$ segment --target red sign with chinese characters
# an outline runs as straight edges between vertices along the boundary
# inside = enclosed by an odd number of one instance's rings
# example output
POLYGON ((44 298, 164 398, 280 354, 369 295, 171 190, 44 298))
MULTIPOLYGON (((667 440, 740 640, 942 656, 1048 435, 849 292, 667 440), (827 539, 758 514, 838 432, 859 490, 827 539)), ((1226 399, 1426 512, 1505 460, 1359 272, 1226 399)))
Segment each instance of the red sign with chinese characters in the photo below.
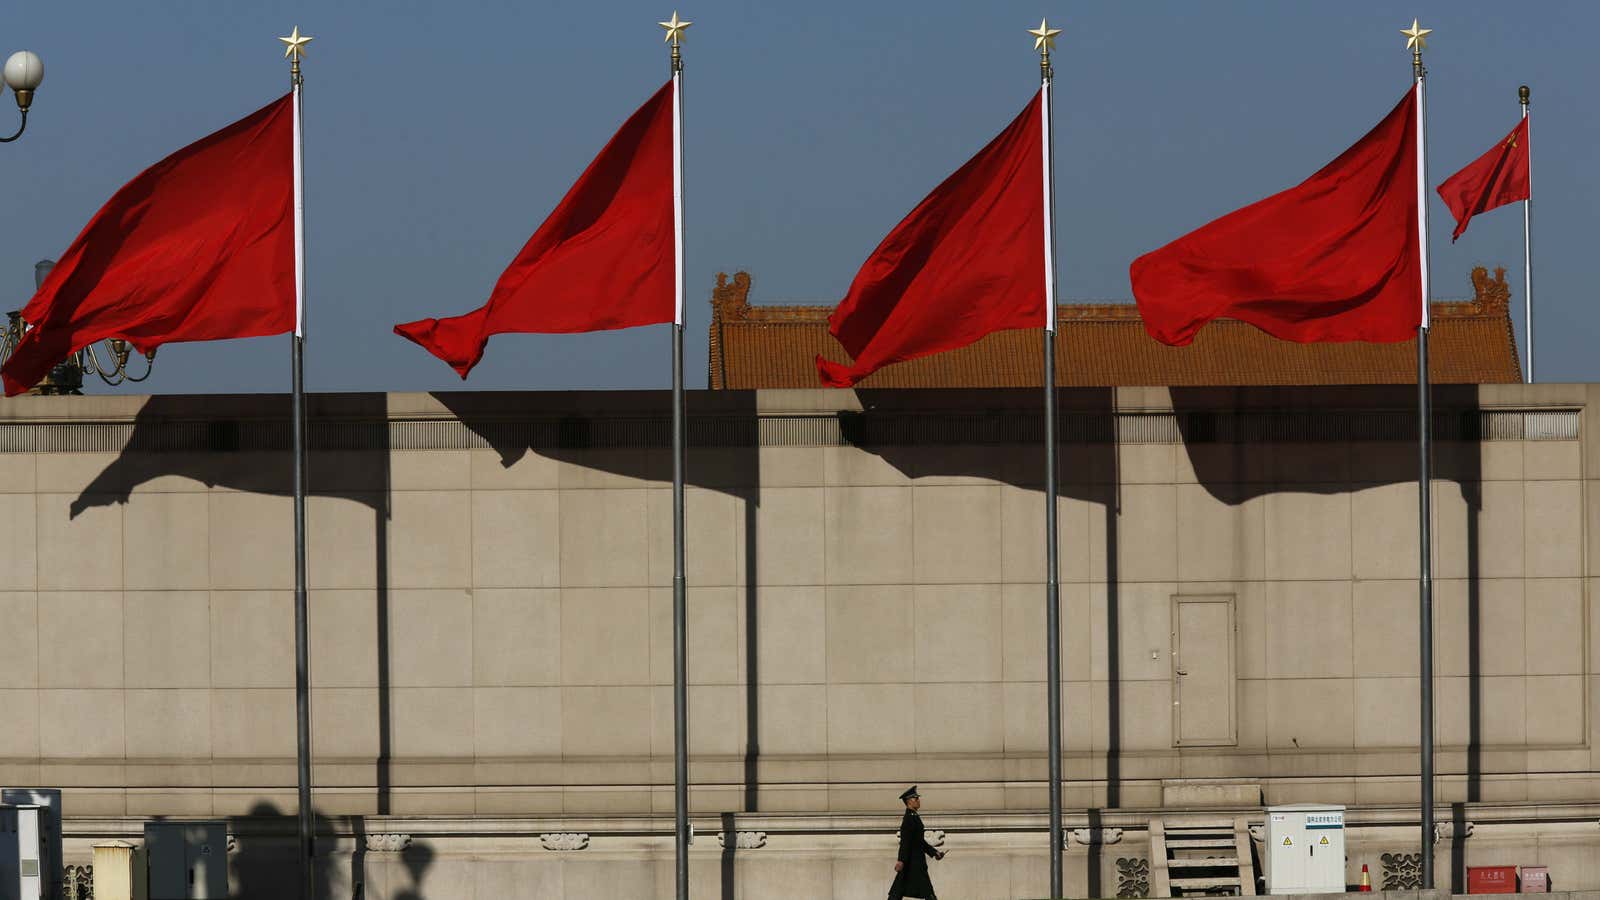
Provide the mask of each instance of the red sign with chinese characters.
POLYGON ((1516 866, 1468 866, 1467 871, 1467 889, 1470 894, 1516 893, 1518 888, 1517 871, 1516 866))

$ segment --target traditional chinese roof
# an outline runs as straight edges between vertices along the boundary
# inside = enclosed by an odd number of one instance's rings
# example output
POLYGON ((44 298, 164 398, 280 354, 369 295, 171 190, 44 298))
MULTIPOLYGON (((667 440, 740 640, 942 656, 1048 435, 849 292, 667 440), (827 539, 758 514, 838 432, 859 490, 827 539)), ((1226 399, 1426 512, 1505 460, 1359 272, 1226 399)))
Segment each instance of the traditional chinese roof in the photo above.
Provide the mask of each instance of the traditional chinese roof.
MULTIPOLYGON (((1389 344, 1351 342, 1302 344, 1279 340, 1246 323, 1225 318, 1203 328, 1189 347, 1170 347, 1153 340, 1145 331, 1136 306, 1130 303, 1061 304, 1056 342, 1058 384, 1064 386, 1218 386, 1416 383, 1416 340, 1389 344)), ((828 332, 829 306, 749 304, 750 275, 742 271, 730 278, 720 273, 713 293, 708 385, 713 389, 814 388, 820 386, 814 360, 818 354, 843 362, 851 358, 828 332)), ((1432 304, 1429 371, 1433 383, 1520 383, 1520 364, 1510 318, 1510 291, 1503 267, 1490 274, 1482 266, 1471 271, 1474 299, 1432 304)), ((859 383, 864 388, 1039 387, 1044 349, 1038 329, 996 332, 967 347, 885 367, 859 383)))

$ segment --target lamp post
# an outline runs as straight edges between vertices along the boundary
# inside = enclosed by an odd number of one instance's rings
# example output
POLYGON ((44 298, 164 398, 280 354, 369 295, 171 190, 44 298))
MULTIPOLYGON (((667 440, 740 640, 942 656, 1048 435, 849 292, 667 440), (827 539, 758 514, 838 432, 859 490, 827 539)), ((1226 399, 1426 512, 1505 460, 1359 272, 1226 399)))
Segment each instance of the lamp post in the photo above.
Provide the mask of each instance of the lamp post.
MULTIPOLYGON (((85 372, 91 371, 108 385, 114 386, 127 382, 138 383, 148 378, 153 368, 154 351, 144 354, 146 372, 135 376, 129 366, 133 351, 127 340, 109 339, 86 347, 71 354, 54 368, 28 393, 43 395, 81 395, 85 372), (101 359, 102 352, 107 360, 104 364, 101 359)), ((8 312, 8 320, 0 337, 0 364, 7 360, 31 325, 24 320, 20 309, 8 312)), ((35 264, 36 291, 42 285, 54 265, 53 260, 43 260, 35 264)), ((8 61, 5 72, 9 81, 11 65, 8 61)))
POLYGON ((16 132, 8 137, 0 138, 0 144, 14 141, 21 136, 26 127, 28 113, 34 93, 42 81, 43 75, 43 65, 39 57, 30 51, 23 50, 13 53, 6 61, 3 68, 3 80, 12 90, 20 113, 21 121, 16 132))

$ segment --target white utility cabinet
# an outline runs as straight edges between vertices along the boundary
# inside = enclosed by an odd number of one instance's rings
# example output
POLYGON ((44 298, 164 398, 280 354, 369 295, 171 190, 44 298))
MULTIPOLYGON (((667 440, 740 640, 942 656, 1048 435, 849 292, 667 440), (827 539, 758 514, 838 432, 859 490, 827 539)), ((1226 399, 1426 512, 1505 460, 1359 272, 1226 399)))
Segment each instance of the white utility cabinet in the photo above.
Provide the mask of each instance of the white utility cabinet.
POLYGON ((1340 893, 1346 890, 1345 874, 1344 807, 1339 805, 1296 804, 1268 807, 1264 833, 1263 859, 1266 871, 1266 890, 1268 894, 1340 893))
POLYGON ((42 897, 53 898, 62 895, 62 882, 65 864, 62 853, 62 790, 55 788, 23 788, 9 787, 0 789, 0 804, 41 807, 38 819, 40 840, 44 850, 40 858, 42 897))
POLYGON ((0 804, 0 900, 39 900, 43 895, 44 875, 41 861, 45 854, 41 821, 44 817, 43 807, 36 805, 0 804))

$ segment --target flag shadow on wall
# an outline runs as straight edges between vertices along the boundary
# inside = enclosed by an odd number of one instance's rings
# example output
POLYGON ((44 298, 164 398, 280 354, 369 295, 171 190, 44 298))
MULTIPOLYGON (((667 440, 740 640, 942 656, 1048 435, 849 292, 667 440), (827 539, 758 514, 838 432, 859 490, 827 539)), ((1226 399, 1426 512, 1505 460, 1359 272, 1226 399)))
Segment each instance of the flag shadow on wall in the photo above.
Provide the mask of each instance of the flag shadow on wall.
MULTIPOLYGON (((1392 485, 1415 485, 1420 469, 1416 386, 1406 385, 1217 388, 1173 387, 1170 392, 1188 463, 1196 481, 1215 499, 1236 508, 1276 494, 1351 495, 1351 532, 1379 527, 1402 534, 1416 535, 1418 507, 1414 490, 1403 509, 1364 503, 1359 496, 1392 485)), ((1435 633, 1434 659, 1457 654, 1467 662, 1466 747, 1436 745, 1436 776, 1464 776, 1467 803, 1483 799, 1482 623, 1480 522, 1483 506, 1483 440, 1492 436, 1475 385, 1435 384, 1432 388, 1433 521, 1435 633), (1451 612, 1443 596, 1440 559, 1464 559, 1465 646, 1453 648, 1439 642, 1446 634, 1437 623, 1451 612), (1458 491, 1464 510, 1464 541, 1454 547, 1438 524, 1451 491, 1458 491)), ((1402 581, 1409 580, 1409 600, 1398 617, 1377 622, 1354 615, 1353 642, 1368 640, 1375 631, 1394 630, 1415 634, 1417 627, 1417 563, 1414 558, 1402 581)), ((1452 890, 1465 890, 1464 828, 1457 826, 1451 845, 1452 890)), ((1417 749, 1416 725, 1398 727, 1391 749, 1400 754, 1417 749)), ((1436 679, 1435 702, 1438 719, 1458 718, 1464 712, 1441 704, 1436 679)), ((1410 766, 1385 774, 1417 777, 1420 763, 1413 757, 1410 766)), ((1374 574, 1357 571, 1355 579, 1370 579, 1374 574)), ((1453 805, 1456 819, 1464 813, 1460 803, 1453 805)), ((1273 749, 1293 753, 1315 748, 1273 749)))
MULTIPOLYGON (((1171 411, 1117 407, 1113 389, 1066 388, 1059 391, 1059 496, 1092 504, 1091 517, 1103 523, 1104 545, 1094 548, 1087 578, 1105 581, 1105 629, 1091 638, 1102 646, 1106 663, 1106 721, 1093 723, 1095 755, 1105 760, 1104 805, 1112 809, 1122 804, 1122 621, 1121 573, 1133 556, 1163 550, 1121 542, 1125 448, 1142 443, 1181 442, 1173 481, 1192 480, 1214 499, 1234 508, 1277 494, 1349 495, 1385 485, 1415 483, 1418 469, 1416 387, 1386 386, 1262 388, 1170 388, 1171 411)), ((941 391, 857 390, 862 412, 840 414, 844 442, 875 454, 910 478, 972 477, 1036 491, 1043 490, 1043 426, 1037 390, 941 391)), ((1446 547, 1435 527, 1435 554, 1464 554, 1469 678, 1465 772, 1468 801, 1479 800, 1482 790, 1479 548, 1478 533, 1481 504, 1481 418, 1475 385, 1435 385, 1434 477, 1457 488, 1466 508, 1465 547, 1446 547)), ((1357 623, 1362 628, 1403 627, 1415 621, 1414 604, 1402 622, 1357 623)), ((1089 860, 1090 895, 1098 889, 1099 861, 1089 860)), ((1068 633, 1085 625, 1071 620, 1064 603, 1063 625, 1068 633)), ((1453 866, 1459 879, 1465 862, 1457 851, 1453 866)), ((1063 547, 1073 538, 1062 517, 1063 547)), ((1063 584, 1075 577, 1063 563, 1063 584)))
MULTIPOLYGON (((763 642, 761 631, 759 507, 761 500, 760 426, 754 391, 686 392, 686 573, 688 602, 693 610, 698 589, 731 586, 739 591, 742 610, 744 721, 742 808, 721 813, 728 834, 721 862, 722 896, 733 898, 736 814, 760 812, 760 689, 763 642), (720 552, 695 542, 695 491, 720 494, 736 502, 740 565, 731 585, 704 584, 696 577, 697 557, 720 552)), ((520 393, 462 391, 431 394, 476 437, 475 443, 492 449, 502 470, 510 470, 533 455, 557 463, 556 482, 561 487, 584 487, 595 474, 618 476, 655 494, 663 513, 669 510, 672 479, 671 396, 668 391, 564 392, 520 393)), ((648 507, 653 528, 669 529, 654 502, 648 507)), ((652 587, 671 586, 652 574, 652 587)))
MULTIPOLYGON (((1087 629, 1088 623, 1073 618, 1067 587, 1087 579, 1104 587, 1105 630, 1090 636, 1083 646, 1097 642, 1105 661, 1105 682, 1092 688, 1105 694, 1105 721, 1093 723, 1090 738, 1072 734, 1074 711, 1063 697, 1063 748, 1082 742, 1090 745, 1090 770, 1103 770, 1103 777, 1088 778, 1090 804, 1080 820, 1072 811, 1086 806, 1065 798, 1068 828, 1086 827, 1094 833, 1087 849, 1085 896, 1105 896, 1101 876, 1103 847, 1099 810, 1124 806, 1122 717, 1121 564, 1128 552, 1120 547, 1119 514, 1121 503, 1112 388, 1064 387, 1057 390, 1057 499, 1078 501, 1090 507, 1081 523, 1059 516, 1062 646, 1069 649, 1072 634, 1087 629), (1088 538, 1087 530, 1104 534, 1103 547, 1073 549, 1088 538)), ((974 479, 1011 486, 1042 496, 1024 535, 1014 536, 1005 517, 1001 540, 1044 544, 1045 434, 1042 390, 1025 388, 892 390, 857 388, 860 411, 840 413, 840 442, 876 456, 908 478, 938 485, 942 479, 974 479)), ((1044 640, 1045 570, 1041 551, 1036 574, 1006 572, 1005 579, 1038 582, 1038 616, 1033 631, 1044 640)), ((1065 749, 1064 794, 1072 799, 1074 783, 1084 785, 1083 764, 1069 761, 1076 751, 1065 749)), ((1063 679, 1071 682, 1076 666, 1089 671, 1088 662, 1071 660, 1069 650, 1063 662, 1063 679)), ((1039 741, 1047 739, 1047 709, 1037 710, 1039 741)), ((1036 755, 1042 772, 1048 755, 1042 748, 1036 755)), ((1036 680, 1047 680, 1041 669, 1036 680)))
MULTIPOLYGON (((1334 388, 1169 389, 1183 456, 1178 462, 1210 496, 1233 507, 1275 494, 1339 494, 1416 480, 1415 389, 1406 385, 1334 388)), ((1037 391, 859 391, 861 412, 838 412, 834 432, 789 440, 851 446, 880 457, 910 478, 976 477, 1035 491, 1042 490, 1043 430, 1037 391)), ((230 491, 286 497, 289 492, 288 397, 150 397, 128 430, 123 450, 69 505, 73 518, 91 509, 129 503, 133 494, 160 489, 158 479, 175 477, 230 491)), ((671 484, 669 399, 665 392, 514 395, 461 392, 433 395, 508 469, 531 452, 577 468, 638 478, 655 490, 671 484)), ((760 444, 782 443, 797 422, 760 420, 754 392, 690 392, 687 485, 737 499, 744 526, 742 584, 747 659, 744 812, 759 811, 759 563, 760 444)), ((1103 643, 1107 665, 1107 721, 1095 753, 1105 760, 1104 806, 1121 806, 1120 635, 1119 562, 1144 549, 1120 546, 1122 448, 1148 438, 1130 415, 1118 416, 1111 389, 1063 389, 1060 394, 1060 496, 1100 505, 1105 541, 1089 565, 1105 574, 1107 611, 1103 643)), ((378 810, 389 811, 388 622, 390 459, 395 447, 385 394, 310 397, 310 497, 358 503, 373 516, 379 695, 378 810)), ((1472 386, 1436 386, 1435 470, 1438 480, 1456 483, 1466 507, 1466 548, 1436 547, 1440 553, 1465 552, 1467 567, 1469 701, 1466 770, 1468 801, 1481 797, 1480 626, 1478 520, 1482 504, 1478 398, 1472 386)), ((723 880, 732 885, 731 853, 723 880)), ((696 588, 690 552, 690 598, 696 588)))
MULTIPOLYGON (((92 510, 138 503, 136 495, 166 491, 196 492, 195 483, 207 487, 207 540, 231 532, 243 540, 257 541, 264 531, 281 527, 282 574, 268 582, 273 592, 292 595, 292 469, 289 395, 196 396, 150 396, 129 425, 107 424, 123 432, 110 436, 122 447, 118 454, 68 505, 73 520, 92 510), (231 492, 282 499, 265 505, 249 499, 236 503, 221 496, 231 492), (228 524, 229 517, 248 517, 247 525, 228 524)), ((331 639, 343 644, 374 645, 377 718, 376 758, 349 760, 314 754, 313 765, 356 762, 373 764, 374 809, 380 816, 391 813, 391 606, 390 587, 391 453, 386 394, 308 395, 307 527, 310 628, 313 648, 318 644, 318 595, 340 587, 347 596, 372 590, 371 624, 331 639), (341 560, 338 585, 330 584, 328 570, 319 571, 319 537, 327 541, 329 527, 371 532, 370 575, 358 559, 341 560), (353 503, 370 515, 370 527, 333 509, 353 503)), ((359 837, 350 882, 363 882, 362 816, 338 817, 359 837)), ((351 728, 350 722, 317 721, 318 704, 313 702, 313 737, 325 728, 351 728)), ((270 803, 251 809, 251 816, 282 816, 270 803)), ((292 607, 285 605, 282 626, 292 635, 292 607)), ((318 656, 312 656, 312 689, 318 684, 318 656)), ((283 816, 292 834, 294 816, 283 816)), ((293 658, 285 662, 292 680, 293 658)), ((327 783, 314 772, 313 784, 327 783)))

